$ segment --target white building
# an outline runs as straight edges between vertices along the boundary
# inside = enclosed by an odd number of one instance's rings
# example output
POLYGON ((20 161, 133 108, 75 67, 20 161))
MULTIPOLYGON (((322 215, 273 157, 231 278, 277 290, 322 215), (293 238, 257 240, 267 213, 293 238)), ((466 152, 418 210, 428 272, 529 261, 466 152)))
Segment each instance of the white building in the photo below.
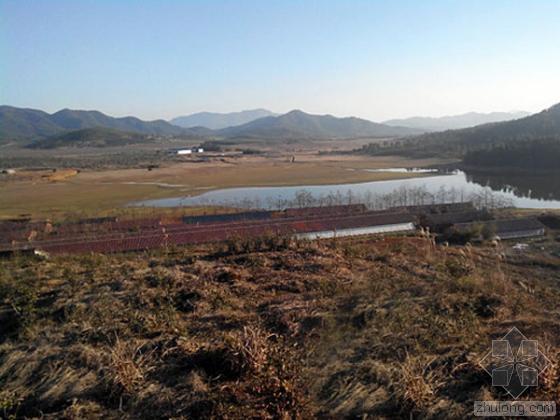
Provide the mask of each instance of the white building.
POLYGON ((176 154, 179 155, 190 155, 194 153, 203 153, 205 149, 201 148, 193 148, 191 149, 180 149, 176 151, 176 154))
POLYGON ((416 226, 411 222, 406 222, 404 223, 390 224, 375 226, 368 226, 364 227, 333 230, 299 233, 294 236, 299 239, 319 239, 352 236, 389 233, 410 232, 414 231, 416 226))

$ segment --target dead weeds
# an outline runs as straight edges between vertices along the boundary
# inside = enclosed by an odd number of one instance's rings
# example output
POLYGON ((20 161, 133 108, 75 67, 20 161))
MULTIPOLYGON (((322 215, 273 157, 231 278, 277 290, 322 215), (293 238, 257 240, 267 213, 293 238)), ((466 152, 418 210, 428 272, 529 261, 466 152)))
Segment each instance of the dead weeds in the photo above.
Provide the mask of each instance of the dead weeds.
POLYGON ((370 417, 459 417, 471 414, 473 400, 485 395, 500 399, 477 362, 492 340, 514 325, 546 345, 546 351, 553 362, 534 398, 559 400, 560 314, 557 310, 558 259, 553 255, 527 255, 511 264, 493 248, 436 246, 430 238, 410 237, 358 238, 319 242, 295 241, 270 235, 255 242, 234 238, 224 246, 175 249, 144 254, 62 256, 47 260, 20 257, 0 262, 0 415, 6 417, 85 418, 299 418, 320 417, 343 418, 370 417))

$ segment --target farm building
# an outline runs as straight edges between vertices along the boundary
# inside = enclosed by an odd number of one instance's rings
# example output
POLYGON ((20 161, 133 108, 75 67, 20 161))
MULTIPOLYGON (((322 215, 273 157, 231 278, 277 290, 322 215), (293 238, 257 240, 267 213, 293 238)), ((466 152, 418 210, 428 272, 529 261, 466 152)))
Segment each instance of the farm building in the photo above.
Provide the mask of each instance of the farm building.
POLYGON ((473 210, 469 211, 459 212, 442 213, 426 214, 418 215, 419 224, 424 227, 429 227, 432 232, 442 232, 446 229, 454 225, 461 223, 466 223, 478 221, 487 221, 492 219, 492 215, 488 212, 484 210, 479 211, 477 210, 473 210))
POLYGON ((271 212, 267 211, 249 211, 247 212, 233 213, 217 214, 213 214, 194 216, 186 216, 182 218, 183 223, 188 224, 213 223, 224 223, 240 221, 247 220, 263 220, 271 218, 271 212))
MULTIPOLYGON (((232 238, 253 238, 265 235, 287 235, 314 239, 319 238, 413 231, 415 215, 405 213, 383 212, 362 212, 345 214, 337 213, 341 208, 330 208, 334 213, 329 213, 326 206, 320 214, 287 217, 284 212, 257 211, 241 213, 189 217, 171 224, 162 224, 160 219, 140 219, 101 223, 80 224, 76 223, 57 225, 54 231, 45 231, 33 230, 33 248, 50 254, 100 252, 102 253, 152 249, 174 245, 197 244, 222 241, 232 238)), ((28 237, 29 225, 25 225, 27 229, 17 229, 12 240, 0 237, 0 251, 10 252, 28 249, 30 245, 28 237)))
POLYGON ((365 220, 356 226, 346 225, 343 223, 335 223, 330 226, 324 226, 328 229, 322 230, 317 230, 295 234, 297 238, 312 239, 316 239, 374 234, 389 233, 410 232, 415 230, 414 217, 407 214, 376 214, 368 217, 367 221, 365 220))
POLYGON ((200 147, 196 147, 194 148, 178 149, 174 151, 175 154, 180 155, 190 155, 196 153, 204 153, 204 149, 200 147))
POLYGON ((278 212, 287 217, 297 217, 320 216, 324 215, 349 214, 356 214, 366 212, 368 208, 363 204, 350 204, 348 205, 339 205, 327 206, 313 207, 291 208, 287 208, 279 212, 278 212))
POLYGON ((366 206, 362 204, 354 204, 352 205, 341 205, 314 207, 292 208, 287 208, 283 210, 273 211, 258 210, 233 213, 212 214, 195 216, 189 216, 183 217, 183 223, 189 224, 206 223, 221 223, 244 220, 259 220, 283 218, 311 217, 340 216, 357 214, 367 212, 366 206))
POLYGON ((560 216, 559 216, 555 214, 544 214, 540 216, 539 215, 538 219, 540 222, 544 224, 547 228, 552 229, 560 229, 560 216))
POLYGON ((76 223, 83 224, 94 224, 111 223, 118 222, 118 221, 117 217, 113 217, 107 216, 109 217, 97 217, 91 218, 81 219, 76 223))
POLYGON ((460 233, 464 233, 471 232, 476 229, 483 231, 491 232, 495 237, 503 240, 512 239, 544 236, 545 232, 545 227, 541 222, 534 218, 521 218, 517 219, 508 219, 474 223, 460 223, 453 226, 456 231, 460 233))
POLYGON ((464 202, 454 203, 430 204, 425 204, 410 206, 406 206, 392 207, 391 210, 399 210, 406 211, 410 213, 419 214, 432 214, 455 213, 471 211, 475 209, 474 205, 469 201, 462 201, 464 202))
POLYGON ((404 211, 418 215, 438 214, 457 213, 461 212, 462 213, 476 210, 472 202, 459 202, 457 203, 448 203, 438 204, 418 205, 394 207, 390 210, 404 211))

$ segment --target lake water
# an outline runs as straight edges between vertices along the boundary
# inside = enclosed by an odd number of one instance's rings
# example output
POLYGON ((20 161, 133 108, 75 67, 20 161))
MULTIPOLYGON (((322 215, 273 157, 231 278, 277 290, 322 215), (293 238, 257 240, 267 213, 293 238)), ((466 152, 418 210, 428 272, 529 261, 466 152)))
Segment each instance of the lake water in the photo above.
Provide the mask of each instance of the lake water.
MULTIPOLYGON (((141 201, 129 204, 133 206, 166 207, 212 205, 218 205, 260 208, 281 208, 288 205, 301 204, 301 200, 309 200, 312 196, 322 204, 338 204, 346 202, 357 202, 374 203, 373 207, 380 207, 379 203, 383 202, 385 206, 394 205, 420 204, 419 200, 426 203, 435 201, 444 202, 478 200, 484 204, 484 200, 498 200, 522 208, 549 208, 560 209, 560 180, 558 176, 481 175, 468 174, 462 171, 453 171, 432 176, 395 180, 345 184, 289 186, 285 187, 250 187, 223 189, 205 192, 200 195, 141 201)), ((401 172, 410 170, 402 168, 391 168, 383 172, 401 172)), ((417 172, 433 171, 421 169, 417 172)))

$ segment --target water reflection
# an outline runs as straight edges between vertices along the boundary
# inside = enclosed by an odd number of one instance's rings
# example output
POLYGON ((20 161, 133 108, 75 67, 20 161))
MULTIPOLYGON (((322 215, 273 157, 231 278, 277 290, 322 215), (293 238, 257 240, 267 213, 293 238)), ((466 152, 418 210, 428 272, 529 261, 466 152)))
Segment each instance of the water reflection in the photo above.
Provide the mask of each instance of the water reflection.
POLYGON ((499 201, 522 208, 560 208, 560 180, 553 176, 542 176, 538 177, 506 175, 484 175, 457 170, 432 176, 424 177, 350 184, 310 185, 279 187, 251 187, 214 190, 195 196, 186 196, 136 202, 129 204, 133 206, 170 207, 181 206, 216 205, 261 208, 280 208, 292 203, 299 204, 303 192, 315 202, 325 205, 353 201, 366 203, 372 207, 388 207, 392 205, 409 205, 436 202, 449 202, 471 200, 478 200, 483 207, 490 199, 493 203, 499 201))
POLYGON ((391 173, 438 173, 439 171, 438 169, 430 168, 384 168, 382 169, 364 169, 363 171, 367 172, 380 173, 386 172, 391 173))
POLYGON ((554 174, 539 175, 506 173, 500 174, 488 174, 473 172, 467 170, 467 181, 482 185, 487 185, 495 191, 511 191, 516 197, 529 198, 543 200, 560 200, 560 173, 554 174))

